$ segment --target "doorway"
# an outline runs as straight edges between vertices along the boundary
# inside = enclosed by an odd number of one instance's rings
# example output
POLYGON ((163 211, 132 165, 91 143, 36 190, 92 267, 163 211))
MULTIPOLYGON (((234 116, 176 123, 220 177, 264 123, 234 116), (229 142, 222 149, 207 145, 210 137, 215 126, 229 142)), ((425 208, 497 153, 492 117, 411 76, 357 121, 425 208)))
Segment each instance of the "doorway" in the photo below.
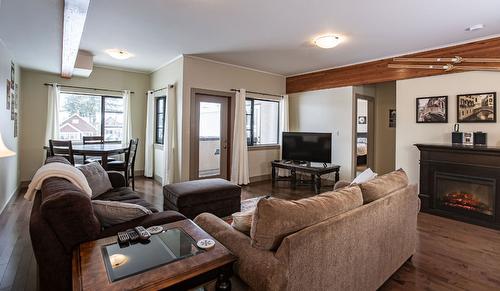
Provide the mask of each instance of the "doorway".
POLYGON ((194 180, 212 178, 219 178, 228 179, 229 158, 228 155, 230 144, 229 134, 230 130, 230 96, 221 96, 204 93, 195 92, 192 99, 191 138, 190 179, 194 180))
POLYGON ((374 97, 356 94, 356 105, 355 148, 355 156, 356 176, 368 168, 374 168, 374 131, 375 127, 374 108, 374 97))

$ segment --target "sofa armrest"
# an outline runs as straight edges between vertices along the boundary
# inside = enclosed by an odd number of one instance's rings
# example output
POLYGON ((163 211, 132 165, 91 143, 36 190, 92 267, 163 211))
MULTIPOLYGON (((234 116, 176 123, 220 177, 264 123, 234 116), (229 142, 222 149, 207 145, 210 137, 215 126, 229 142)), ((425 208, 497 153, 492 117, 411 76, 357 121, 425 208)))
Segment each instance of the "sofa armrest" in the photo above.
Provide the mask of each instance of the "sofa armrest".
POLYGON ((350 182, 345 180, 341 180, 337 182, 336 182, 334 186, 333 190, 338 190, 338 189, 346 187, 350 185, 352 183, 350 182))
POLYGON ((138 226, 142 226, 146 228, 152 226, 157 225, 161 225, 181 220, 186 219, 186 217, 180 213, 175 211, 165 211, 156 213, 144 216, 130 221, 115 225, 105 229, 100 233, 98 238, 102 238, 111 236, 115 235, 119 232, 138 226))
POLYGON ((251 246, 251 238, 244 234, 236 230, 230 225, 211 213, 201 213, 193 221, 227 248, 239 258, 235 265, 235 272, 240 278, 254 290, 285 290, 288 277, 286 266, 276 259, 273 252, 259 250, 251 246))
POLYGON ((127 185, 125 179, 125 178, 121 173, 114 171, 108 171, 108 176, 110 181, 113 188, 126 187, 127 185))

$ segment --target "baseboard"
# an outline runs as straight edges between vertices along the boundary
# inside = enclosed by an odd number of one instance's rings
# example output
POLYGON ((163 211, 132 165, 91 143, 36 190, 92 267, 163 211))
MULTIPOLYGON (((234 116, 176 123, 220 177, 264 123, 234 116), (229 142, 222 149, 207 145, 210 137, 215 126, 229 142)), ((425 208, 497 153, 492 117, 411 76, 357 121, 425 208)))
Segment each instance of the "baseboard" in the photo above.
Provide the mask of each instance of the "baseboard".
POLYGON ((135 176, 137 177, 144 176, 144 170, 135 170, 134 173, 135 176))
POLYGON ((1 216, 6 207, 11 201, 12 203, 12 199, 15 199, 19 193, 19 192, 22 187, 20 185, 11 195, 7 200, 5 204, 0 207, 0 214, 1 216))
POLYGON ((250 177, 250 183, 259 182, 264 181, 271 180, 271 175, 269 174, 265 174, 267 175, 262 175, 258 176, 250 177))

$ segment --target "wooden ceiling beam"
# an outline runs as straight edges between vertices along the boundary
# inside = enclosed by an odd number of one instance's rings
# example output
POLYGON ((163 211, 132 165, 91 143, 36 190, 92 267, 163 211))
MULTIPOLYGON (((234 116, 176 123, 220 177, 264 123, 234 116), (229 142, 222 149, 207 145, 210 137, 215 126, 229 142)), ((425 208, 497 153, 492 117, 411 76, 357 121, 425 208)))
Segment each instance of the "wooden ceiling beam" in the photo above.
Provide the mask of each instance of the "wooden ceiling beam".
MULTIPOLYGON (((443 70, 413 69, 401 68, 389 68, 388 65, 393 62, 393 57, 381 60, 343 67, 289 77, 286 78, 286 88, 287 94, 317 90, 348 86, 363 85, 414 78, 454 73, 460 72, 460 70, 447 72, 443 70)), ((465 58, 500 58, 500 37, 489 39, 422 52, 400 56, 407 58, 436 58, 440 57, 445 58, 451 58, 458 56, 465 58)), ((471 63, 471 65, 476 65, 485 67, 492 66, 499 66, 492 63, 471 63)))

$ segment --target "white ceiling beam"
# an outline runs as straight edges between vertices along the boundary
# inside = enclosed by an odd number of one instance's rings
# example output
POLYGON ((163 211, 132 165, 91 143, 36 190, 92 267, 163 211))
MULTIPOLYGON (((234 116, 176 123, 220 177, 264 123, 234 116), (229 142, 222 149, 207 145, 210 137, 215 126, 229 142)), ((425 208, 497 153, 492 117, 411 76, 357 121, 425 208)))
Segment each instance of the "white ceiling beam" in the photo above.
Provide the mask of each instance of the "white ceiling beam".
POLYGON ((64 5, 63 39, 62 50, 61 76, 65 78, 71 78, 72 76, 77 56, 84 27, 90 1, 91 0, 65 0, 64 5))

